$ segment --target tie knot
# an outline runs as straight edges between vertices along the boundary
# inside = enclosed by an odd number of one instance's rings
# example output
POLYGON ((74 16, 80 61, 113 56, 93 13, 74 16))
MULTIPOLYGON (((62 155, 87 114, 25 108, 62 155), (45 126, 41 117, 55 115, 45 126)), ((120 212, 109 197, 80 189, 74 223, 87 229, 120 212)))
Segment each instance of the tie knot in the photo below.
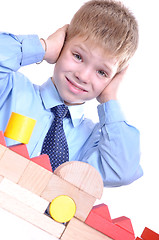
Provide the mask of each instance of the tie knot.
POLYGON ((65 116, 66 118, 66 116, 69 112, 68 107, 66 105, 62 104, 63 105, 58 105, 52 108, 51 107, 51 111, 54 113, 55 117, 57 117, 61 119, 63 119, 65 116))

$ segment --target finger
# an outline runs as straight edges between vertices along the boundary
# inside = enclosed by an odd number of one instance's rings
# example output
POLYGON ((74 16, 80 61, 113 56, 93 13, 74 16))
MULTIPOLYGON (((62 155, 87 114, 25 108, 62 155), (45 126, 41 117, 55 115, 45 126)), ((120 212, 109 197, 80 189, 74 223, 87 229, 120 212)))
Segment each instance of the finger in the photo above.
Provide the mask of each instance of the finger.
POLYGON ((58 31, 62 31, 66 33, 69 26, 69 24, 65 24, 65 25, 57 30, 58 31))
POLYGON ((117 81, 121 81, 124 77, 125 76, 128 69, 129 65, 128 65, 119 72, 117 72, 113 78, 114 79, 119 80, 117 81))

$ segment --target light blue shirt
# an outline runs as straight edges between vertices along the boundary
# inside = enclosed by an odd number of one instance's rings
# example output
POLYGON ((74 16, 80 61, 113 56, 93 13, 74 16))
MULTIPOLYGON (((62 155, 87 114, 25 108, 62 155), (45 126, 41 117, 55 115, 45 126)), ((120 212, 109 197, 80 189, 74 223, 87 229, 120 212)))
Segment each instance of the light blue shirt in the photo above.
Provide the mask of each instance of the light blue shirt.
MULTIPOLYGON (((139 163, 140 156, 139 132, 135 127, 128 125, 117 101, 112 100, 98 106, 99 123, 95 124, 90 120, 85 118, 84 113, 84 108, 85 104, 73 106, 69 106, 71 117, 70 119, 64 119, 64 128, 69 148, 69 157, 70 161, 81 161, 89 163, 99 171, 103 179, 104 185, 110 187, 125 185, 130 183, 142 176, 143 173, 139 163)), ((12 112, 16 112, 37 120, 37 121, 30 140, 27 147, 31 158, 40 154, 43 142, 47 132, 50 127, 54 117, 49 109, 63 102, 52 82, 50 77, 42 86, 32 84, 23 74, 17 71, 22 66, 27 65, 41 61, 45 53, 37 35, 17 36, 1 32, 0 37, 0 130, 4 131, 10 116, 12 112)), ((17 143, 14 140, 6 138, 7 146, 17 143)))

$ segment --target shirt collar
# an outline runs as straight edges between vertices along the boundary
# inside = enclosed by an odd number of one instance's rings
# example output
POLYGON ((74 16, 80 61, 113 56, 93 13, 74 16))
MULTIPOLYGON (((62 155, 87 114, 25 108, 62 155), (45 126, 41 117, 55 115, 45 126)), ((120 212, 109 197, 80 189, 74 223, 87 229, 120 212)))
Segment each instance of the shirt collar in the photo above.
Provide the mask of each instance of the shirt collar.
MULTIPOLYGON (((50 77, 45 83, 40 86, 40 92, 41 96, 44 106, 47 110, 52 108, 53 107, 58 106, 56 105, 64 104, 64 102, 60 96, 51 79, 50 77)), ((77 126, 83 121, 84 117, 84 105, 86 104, 82 104, 80 105, 76 105, 68 106, 70 112, 72 123, 75 128, 77 126)))

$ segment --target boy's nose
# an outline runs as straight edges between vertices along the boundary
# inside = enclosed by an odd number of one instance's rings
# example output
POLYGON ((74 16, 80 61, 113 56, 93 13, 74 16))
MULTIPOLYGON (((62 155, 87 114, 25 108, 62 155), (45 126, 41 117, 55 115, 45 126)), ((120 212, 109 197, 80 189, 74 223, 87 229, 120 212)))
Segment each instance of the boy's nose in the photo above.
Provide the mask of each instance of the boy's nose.
POLYGON ((75 77, 80 81, 87 84, 87 82, 88 84, 91 78, 91 73, 90 69, 86 69, 84 70, 82 69, 75 72, 75 77))

